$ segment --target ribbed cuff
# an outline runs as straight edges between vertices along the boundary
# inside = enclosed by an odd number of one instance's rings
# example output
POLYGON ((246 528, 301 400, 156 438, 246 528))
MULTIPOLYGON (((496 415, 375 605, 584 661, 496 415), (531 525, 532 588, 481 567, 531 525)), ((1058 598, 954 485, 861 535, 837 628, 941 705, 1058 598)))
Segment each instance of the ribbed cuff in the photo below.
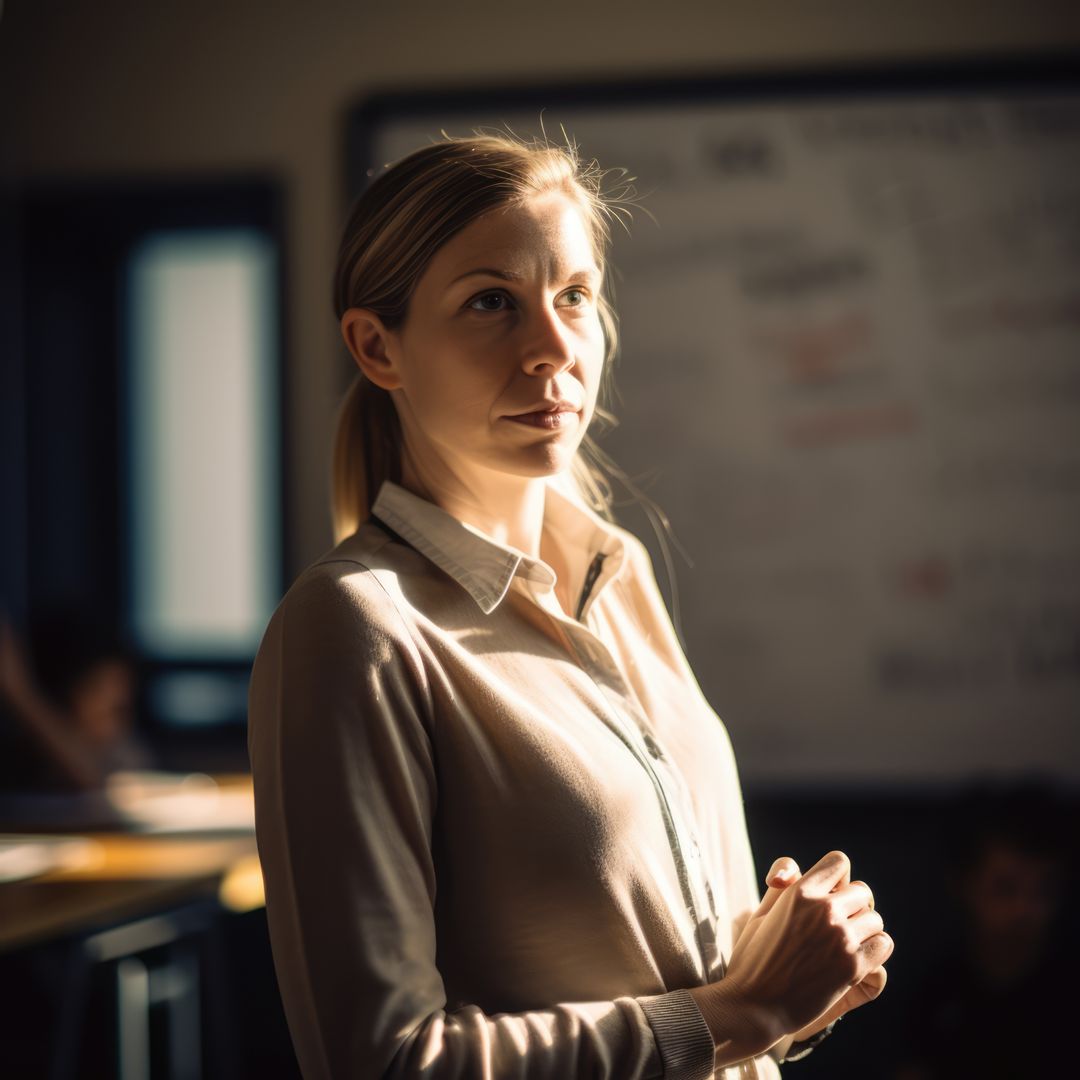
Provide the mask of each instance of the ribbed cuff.
POLYGON ((710 1030, 694 998, 686 988, 666 993, 636 998, 653 1030, 664 1069, 663 1080, 711 1080, 714 1073, 715 1047, 710 1030))

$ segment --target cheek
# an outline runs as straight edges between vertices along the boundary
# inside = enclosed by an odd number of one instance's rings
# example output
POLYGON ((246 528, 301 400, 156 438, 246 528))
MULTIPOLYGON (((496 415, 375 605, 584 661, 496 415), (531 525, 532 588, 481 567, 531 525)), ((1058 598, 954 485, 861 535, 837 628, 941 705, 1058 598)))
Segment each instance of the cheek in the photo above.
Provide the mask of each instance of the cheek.
POLYGON ((410 396, 418 419, 431 428, 446 432, 465 432, 491 417, 493 407, 505 390, 505 371, 493 364, 478 363, 475 358, 445 355, 440 357, 416 380, 410 396))
POLYGON ((584 381, 588 395, 590 406, 596 401, 605 370, 605 345, 601 336, 593 345, 592 349, 583 365, 584 369, 584 381))
POLYGON ((582 353, 588 357, 587 366, 598 375, 604 364, 606 352, 606 344, 601 323, 597 319, 592 322, 589 332, 586 336, 586 344, 582 353))

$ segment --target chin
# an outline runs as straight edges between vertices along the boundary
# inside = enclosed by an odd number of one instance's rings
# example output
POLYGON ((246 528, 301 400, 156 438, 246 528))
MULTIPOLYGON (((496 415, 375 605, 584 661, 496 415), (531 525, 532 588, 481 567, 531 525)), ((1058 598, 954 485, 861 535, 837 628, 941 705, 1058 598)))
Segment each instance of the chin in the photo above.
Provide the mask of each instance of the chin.
POLYGON ((556 475, 570 469, 576 453, 563 451, 558 453, 537 454, 505 455, 500 458, 496 467, 499 471, 524 477, 535 478, 556 475))

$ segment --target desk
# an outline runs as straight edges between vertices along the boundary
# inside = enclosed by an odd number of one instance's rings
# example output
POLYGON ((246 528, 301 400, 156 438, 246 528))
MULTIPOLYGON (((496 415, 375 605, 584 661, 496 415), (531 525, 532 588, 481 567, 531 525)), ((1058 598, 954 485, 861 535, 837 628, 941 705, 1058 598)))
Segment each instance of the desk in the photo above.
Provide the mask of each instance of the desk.
MULTIPOLYGON (((0 883, 0 954, 62 941, 70 943, 68 972, 64 980, 52 1076, 75 1075, 88 974, 93 965, 108 964, 115 968, 118 1025, 117 1074, 128 1078, 149 1076, 150 1007, 162 1001, 169 1005, 170 1074, 177 1077, 201 1075, 200 990, 207 978, 199 962, 201 944, 229 911, 248 911, 264 903, 254 832, 241 826, 223 830, 204 820, 197 829, 181 814, 173 824, 163 820, 160 804, 144 817, 155 831, 140 833, 112 831, 68 833, 79 842, 76 862, 25 880, 0 883)), ((214 777, 232 808, 252 797, 250 777, 214 777)))
MULTIPOLYGON (((173 834, 117 832, 70 833, 83 839, 86 852, 77 865, 47 872, 27 880, 0 884, 0 951, 18 948, 93 928, 112 921, 132 918, 188 899, 218 896, 227 910, 246 911, 262 905, 264 899, 253 831, 242 829, 222 834, 205 826, 181 831, 185 823, 181 818, 173 834)), ((238 800, 253 800, 250 776, 230 775, 211 778, 233 807, 238 800)))
MULTIPOLYGON (((27 881, 0 884, 0 952, 89 931, 109 923, 131 919, 196 898, 231 896, 239 892, 235 883, 242 878, 250 881, 249 897, 257 897, 259 882, 250 880, 259 874, 254 837, 222 839, 167 838, 108 835, 91 837, 97 855, 91 864, 79 869, 53 871, 27 881)), ((258 905, 257 899, 250 899, 245 910, 258 905)), ((231 910, 238 910, 236 900, 225 904, 231 910)))

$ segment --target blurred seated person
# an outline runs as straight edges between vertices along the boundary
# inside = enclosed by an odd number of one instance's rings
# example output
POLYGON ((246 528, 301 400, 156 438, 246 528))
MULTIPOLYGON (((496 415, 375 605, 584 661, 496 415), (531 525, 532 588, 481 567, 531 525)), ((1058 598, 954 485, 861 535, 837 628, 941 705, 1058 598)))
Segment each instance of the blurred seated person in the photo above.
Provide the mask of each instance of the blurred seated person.
POLYGON ((1003 789, 981 788, 969 794, 950 823, 957 831, 950 851, 955 861, 950 885, 962 922, 961 948, 936 956, 934 965, 911 996, 910 1023, 900 1056, 905 1064, 896 1074, 898 1080, 933 1080, 969 1077, 1022 1079, 1066 1075, 1072 1068, 1071 1033, 1074 1005, 1063 990, 1071 978, 1070 954, 1076 951, 1062 920, 1067 873, 1071 872, 1076 809, 1042 785, 1025 784, 1003 789))
POLYGON ((133 730, 136 666, 132 652, 117 635, 80 611, 55 607, 29 620, 26 651, 9 619, 0 612, 0 709, 5 714, 1 740, 0 786, 8 790, 92 791, 102 788, 112 771, 152 768, 152 756, 133 730))

